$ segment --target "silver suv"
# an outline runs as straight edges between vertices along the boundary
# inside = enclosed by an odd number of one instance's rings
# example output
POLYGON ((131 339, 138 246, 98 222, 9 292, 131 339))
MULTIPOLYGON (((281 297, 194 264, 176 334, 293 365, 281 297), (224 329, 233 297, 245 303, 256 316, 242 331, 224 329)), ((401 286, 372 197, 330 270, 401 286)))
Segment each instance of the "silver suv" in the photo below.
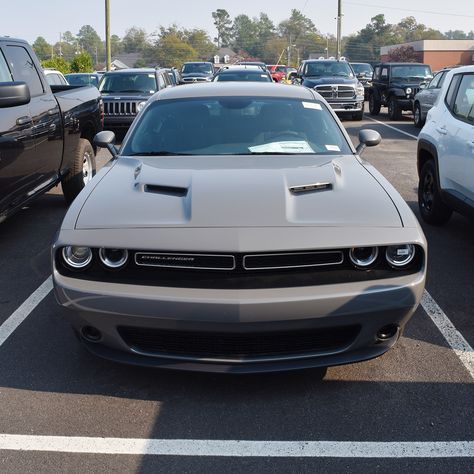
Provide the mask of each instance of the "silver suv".
POLYGON ((435 105, 428 113, 426 123, 418 138, 418 165, 419 181, 418 198, 421 215, 425 221, 431 224, 440 225, 448 221, 453 211, 474 217, 474 66, 466 66, 453 69, 447 73, 435 105))

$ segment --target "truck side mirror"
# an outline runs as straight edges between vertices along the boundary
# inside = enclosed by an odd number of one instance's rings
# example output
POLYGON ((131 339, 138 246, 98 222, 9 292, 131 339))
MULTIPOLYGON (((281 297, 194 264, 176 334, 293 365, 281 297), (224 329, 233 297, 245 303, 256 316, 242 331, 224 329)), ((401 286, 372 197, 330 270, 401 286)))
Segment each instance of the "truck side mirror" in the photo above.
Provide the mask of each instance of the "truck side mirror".
POLYGON ((28 85, 24 82, 0 82, 0 108, 4 108, 25 105, 29 103, 31 99, 30 93, 28 85))
POLYGON ((116 138, 114 132, 110 131, 101 131, 94 136, 93 143, 97 148, 107 148, 114 158, 118 155, 118 151, 114 145, 115 145, 116 138))
POLYGON ((290 80, 291 79, 297 79, 298 77, 298 75, 296 71, 291 71, 293 72, 290 72, 288 76, 290 80))
POLYGON ((356 148, 357 153, 360 155, 366 147, 370 147, 377 146, 381 141, 381 135, 377 131, 369 129, 364 129, 359 131, 359 144, 356 148))

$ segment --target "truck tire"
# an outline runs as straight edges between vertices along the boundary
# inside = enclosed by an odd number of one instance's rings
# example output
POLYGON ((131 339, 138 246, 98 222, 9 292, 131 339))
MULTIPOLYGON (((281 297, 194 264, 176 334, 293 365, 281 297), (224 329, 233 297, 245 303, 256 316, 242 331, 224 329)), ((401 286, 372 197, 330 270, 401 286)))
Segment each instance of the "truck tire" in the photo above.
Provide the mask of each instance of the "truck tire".
POLYGON ((438 184, 436 169, 434 161, 431 159, 423 165, 420 175, 418 190, 418 200, 420 213, 424 221, 433 225, 443 225, 449 220, 453 212, 451 208, 442 201, 440 191, 438 184))
POLYGON ((402 113, 397 101, 397 99, 393 96, 389 98, 388 107, 388 115, 391 121, 392 120, 400 120, 402 113))
POLYGON ((381 103, 375 93, 371 93, 369 97, 369 109, 370 115, 377 115, 380 113, 381 103))
POLYGON ((352 115, 352 119, 355 121, 362 121, 363 119, 364 111, 362 110, 353 114, 352 115))
POLYGON ((417 101, 414 106, 413 114, 414 118, 414 126, 418 128, 422 128, 425 122, 422 117, 421 107, 419 103, 417 101))
POLYGON ((75 151, 69 172, 62 180, 62 186, 64 198, 69 205, 75 198, 96 173, 96 167, 95 154, 91 143, 86 139, 81 138, 75 151))

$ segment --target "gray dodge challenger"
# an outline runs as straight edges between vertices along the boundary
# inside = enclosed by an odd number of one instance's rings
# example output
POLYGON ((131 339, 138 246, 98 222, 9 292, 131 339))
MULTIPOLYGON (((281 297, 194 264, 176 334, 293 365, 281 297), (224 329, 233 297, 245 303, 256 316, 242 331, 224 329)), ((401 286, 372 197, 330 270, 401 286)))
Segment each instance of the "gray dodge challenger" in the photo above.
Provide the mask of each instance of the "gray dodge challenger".
POLYGON ((314 91, 303 87, 258 83, 210 83, 166 89, 155 94, 141 111, 118 151, 113 132, 100 132, 95 139, 96 146, 107 147, 113 156, 70 206, 52 248, 52 258, 55 295, 78 336, 92 353, 118 362, 174 369, 240 373, 323 367, 360 361, 380 356, 394 345, 419 303, 425 284, 427 253, 426 241, 415 215, 388 181, 360 156, 365 147, 378 144, 381 136, 373 130, 360 130, 357 149, 326 102, 314 91))

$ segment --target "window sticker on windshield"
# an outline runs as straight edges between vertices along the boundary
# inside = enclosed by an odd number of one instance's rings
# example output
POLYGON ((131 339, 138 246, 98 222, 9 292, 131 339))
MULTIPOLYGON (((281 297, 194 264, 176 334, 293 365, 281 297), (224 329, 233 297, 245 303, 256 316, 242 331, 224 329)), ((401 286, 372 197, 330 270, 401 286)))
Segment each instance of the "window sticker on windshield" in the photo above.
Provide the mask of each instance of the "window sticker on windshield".
POLYGON ((339 146, 335 145, 325 145, 326 149, 329 151, 335 151, 339 152, 341 151, 339 146))
POLYGON ((261 74, 261 76, 262 78, 266 78, 267 76, 265 74, 261 74))
POLYGON ((154 78, 155 77, 154 74, 148 74, 149 79, 150 78, 154 78))
POLYGON ((302 102, 303 107, 306 108, 318 110, 322 110, 322 108, 320 104, 312 102, 302 102))
POLYGON ((281 153, 314 153, 314 151, 309 144, 305 141, 282 141, 280 142, 273 142, 261 145, 249 147, 249 151, 257 153, 270 153, 274 152, 281 153))

